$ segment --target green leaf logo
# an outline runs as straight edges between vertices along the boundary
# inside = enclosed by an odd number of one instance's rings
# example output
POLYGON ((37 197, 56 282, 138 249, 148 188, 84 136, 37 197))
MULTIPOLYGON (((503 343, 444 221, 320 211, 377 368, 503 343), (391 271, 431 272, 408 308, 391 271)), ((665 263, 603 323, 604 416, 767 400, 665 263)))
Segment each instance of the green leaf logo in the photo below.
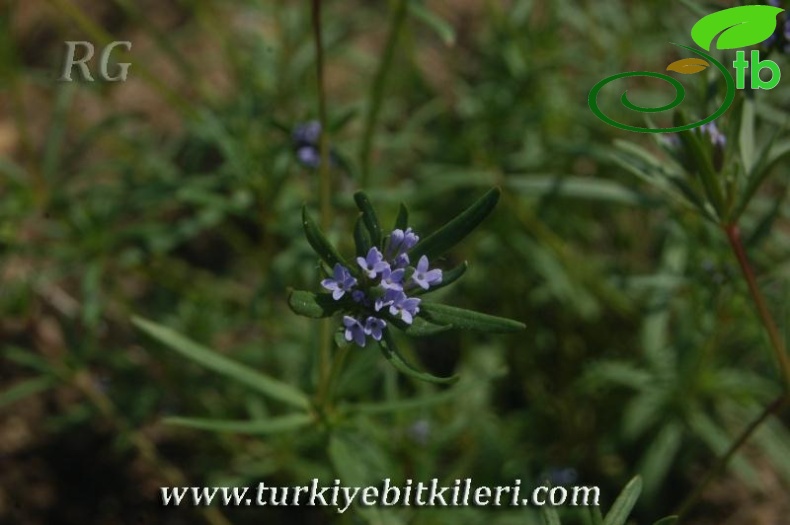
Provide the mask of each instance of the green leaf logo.
POLYGON ((695 43, 709 52, 716 36, 720 34, 716 48, 721 49, 735 49, 757 44, 769 38, 776 28, 776 17, 783 9, 776 7, 764 5, 750 5, 726 9, 706 16, 699 20, 692 28, 691 36, 695 43))

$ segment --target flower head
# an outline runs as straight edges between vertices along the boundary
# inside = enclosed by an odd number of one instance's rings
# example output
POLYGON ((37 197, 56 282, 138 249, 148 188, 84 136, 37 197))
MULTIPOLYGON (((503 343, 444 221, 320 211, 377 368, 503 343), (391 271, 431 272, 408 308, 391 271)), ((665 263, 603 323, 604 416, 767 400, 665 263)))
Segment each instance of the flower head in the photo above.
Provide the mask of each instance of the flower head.
POLYGON ((333 300, 341 300, 348 292, 353 302, 344 307, 343 332, 345 340, 364 347, 369 337, 380 342, 387 327, 386 317, 392 316, 411 326, 420 310, 421 299, 409 296, 406 289, 419 287, 425 290, 442 281, 442 270, 429 268, 428 256, 422 256, 415 268, 411 266, 406 252, 418 243, 419 238, 409 227, 406 230, 396 229, 388 237, 383 253, 379 247, 371 247, 364 257, 357 257, 356 262, 366 278, 358 279, 353 276, 350 270, 341 264, 335 264, 332 277, 321 281, 321 285, 332 293, 333 300))

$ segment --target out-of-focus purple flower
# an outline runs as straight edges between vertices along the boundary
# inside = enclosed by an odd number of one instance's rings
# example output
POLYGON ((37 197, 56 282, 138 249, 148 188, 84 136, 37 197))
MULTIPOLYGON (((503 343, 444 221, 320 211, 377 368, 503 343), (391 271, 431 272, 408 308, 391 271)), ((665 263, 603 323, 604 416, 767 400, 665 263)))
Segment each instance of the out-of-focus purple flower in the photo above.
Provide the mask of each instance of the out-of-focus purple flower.
POLYGON ((360 290, 354 290, 351 295, 353 300, 358 303, 363 303, 363 305, 366 301, 366 296, 364 292, 360 290))
POLYGON ((320 122, 316 120, 313 120, 297 125, 293 132, 292 137, 294 141, 297 145, 308 145, 317 146, 319 142, 322 128, 320 122))
POLYGON ((374 340, 379 341, 382 339, 383 331, 386 327, 386 323, 384 320, 371 316, 369 316, 366 321, 364 326, 364 330, 365 334, 370 335, 374 340))
POLYGON ((344 294, 352 289, 357 283, 357 279, 352 276, 347 268, 338 263, 334 265, 333 274, 333 278, 323 279, 320 284, 326 289, 332 292, 332 296, 334 300, 338 300, 343 297, 344 294))
POLYGON ((357 261, 359 265, 369 278, 373 279, 386 270, 390 268, 389 263, 383 260, 383 255, 376 247, 372 247, 365 258, 357 257, 357 261))
POLYGON ((296 154, 298 161, 303 165, 310 168, 317 168, 320 164, 320 153, 317 148, 313 146, 306 145, 298 148, 296 154))
POLYGON ((425 419, 419 419, 412 424, 408 429, 409 437, 417 443, 424 446, 429 442, 431 431, 431 425, 429 420, 425 419))
POLYGON ((347 315, 343 317, 343 324, 345 328, 344 338, 349 342, 353 340, 358 346, 364 347, 366 343, 366 336, 365 329, 361 323, 356 319, 347 315))
POLYGON ((699 131, 702 135, 707 137, 713 147, 713 166, 716 171, 721 171, 724 164, 724 155, 726 143, 726 138, 724 134, 719 131, 714 121, 709 123, 700 126, 699 131))
POLYGON ((436 269, 429 270, 429 262, 427 257, 423 255, 418 262, 415 272, 412 274, 411 279, 418 285, 426 291, 432 284, 439 284, 442 280, 442 270, 436 269))
POLYGON ((699 127, 700 132, 708 136, 711 143, 716 147, 723 148, 726 144, 726 138, 724 134, 719 131, 715 123, 716 122, 710 122, 699 127))

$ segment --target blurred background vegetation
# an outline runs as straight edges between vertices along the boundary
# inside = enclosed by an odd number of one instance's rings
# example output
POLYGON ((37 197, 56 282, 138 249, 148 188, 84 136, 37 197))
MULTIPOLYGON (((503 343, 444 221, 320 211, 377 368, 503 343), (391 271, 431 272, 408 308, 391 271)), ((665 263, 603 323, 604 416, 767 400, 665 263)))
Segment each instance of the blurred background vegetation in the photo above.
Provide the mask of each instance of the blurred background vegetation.
MULTIPOLYGON (((0 24, 0 524, 233 523, 449 523, 540 523, 533 509, 401 509, 337 516, 332 509, 163 509, 157 495, 162 485, 299 485, 316 476, 331 480, 351 462, 373 479, 473 478, 476 485, 576 483, 601 486, 605 509, 631 477, 641 473, 646 486, 632 519, 645 524, 672 512, 750 419, 781 391, 771 352, 725 239, 717 227, 629 173, 641 161, 616 148, 617 140, 629 140, 668 162, 653 138, 620 131, 599 121, 587 107, 587 92, 603 76, 638 69, 661 71, 680 54, 669 42, 690 43, 689 29, 700 16, 732 2, 468 0, 409 2, 386 75, 380 69, 401 2, 325 1, 323 21, 330 139, 338 161, 333 170, 334 238, 349 251, 356 190, 365 164, 366 115, 380 92, 381 112, 371 134, 368 192, 388 225, 404 201, 416 231, 431 232, 493 184, 502 187, 503 199, 491 218, 440 263, 445 269, 467 259, 471 266, 464 280, 443 292, 449 303, 523 321, 528 331, 503 337, 452 332, 410 343, 407 350, 424 368, 443 376, 457 371, 463 380, 435 403, 379 413, 376 404, 445 391, 398 376, 373 349, 355 349, 338 389, 342 402, 366 404, 343 421, 344 445, 327 452, 326 428, 263 436, 199 431, 163 423, 171 415, 228 419, 267 418, 280 408, 180 356, 132 327, 133 314, 153 319, 222 354, 313 393, 319 323, 293 315, 286 305, 288 287, 317 290, 316 258, 301 233, 301 206, 317 207, 318 174, 298 162, 291 134, 296 125, 318 118, 314 51, 308 2, 249 0, 35 0, 9 0, 0 24), (133 49, 114 60, 132 63, 126 82, 59 82, 68 39, 94 41, 129 40, 133 49)), ((787 414, 770 420, 707 492, 689 522, 706 525, 790 524, 790 445, 787 414)), ((763 289, 782 329, 787 327, 790 238, 786 175, 780 162, 743 217, 744 234, 763 289)), ((786 136, 788 82, 756 96, 758 144, 777 130, 786 136)), ((574 508, 560 509, 564 523, 585 523, 574 508)), ((708 115, 692 103, 690 114, 708 115)))

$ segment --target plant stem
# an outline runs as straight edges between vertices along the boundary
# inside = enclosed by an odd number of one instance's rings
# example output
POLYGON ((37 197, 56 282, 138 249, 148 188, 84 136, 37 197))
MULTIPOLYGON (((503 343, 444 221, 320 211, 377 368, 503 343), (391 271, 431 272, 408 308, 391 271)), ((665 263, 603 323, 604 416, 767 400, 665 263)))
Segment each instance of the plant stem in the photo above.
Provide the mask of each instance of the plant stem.
MULTIPOLYGON (((332 210, 331 195, 331 183, 327 113, 326 106, 326 94, 324 80, 324 57, 322 41, 321 8, 321 0, 312 0, 312 23, 315 46, 318 107, 318 115, 321 128, 319 139, 319 151, 320 155, 319 172, 319 194, 320 220, 322 229, 327 233, 331 227, 332 210)), ((324 401, 330 378, 331 344, 331 319, 323 319, 320 326, 318 395, 320 403, 324 401)))
POLYGON ((688 513, 699 501, 708 485, 719 475, 723 472, 729 462, 738 451, 748 440, 751 436, 771 415, 777 414, 784 405, 788 401, 789 397, 787 393, 783 393, 768 405, 759 416, 744 430, 727 451, 707 473, 703 479, 690 496, 685 499, 676 513, 678 517, 678 523, 682 523, 682 520, 688 513))
POLYGON ((365 121, 360 152, 360 164, 361 172, 360 189, 367 189, 370 181, 370 169, 371 153, 375 128, 382 104, 387 75, 391 66, 396 45, 408 11, 408 0, 398 0, 391 21, 384 51, 372 84, 365 121))
POLYGON ((751 295, 770 340, 772 349, 776 358, 783 386, 783 393, 768 405, 758 417, 746 427, 725 453, 708 472, 700 483, 688 498, 681 504, 677 513, 679 523, 698 502, 711 482, 722 473, 732 458, 766 420, 772 415, 777 414, 790 399, 790 363, 783 339, 769 310, 764 297, 760 291, 755 274, 746 254, 737 224, 728 224, 723 226, 733 252, 738 261, 751 295))
POLYGON ((770 340, 778 365, 784 389, 786 393, 790 384, 790 363, 783 339, 769 311, 765 300, 759 289, 754 272, 749 262, 742 243, 738 226, 733 224, 723 226, 733 251, 738 261, 752 297, 758 310, 759 315, 768 333, 770 340))

